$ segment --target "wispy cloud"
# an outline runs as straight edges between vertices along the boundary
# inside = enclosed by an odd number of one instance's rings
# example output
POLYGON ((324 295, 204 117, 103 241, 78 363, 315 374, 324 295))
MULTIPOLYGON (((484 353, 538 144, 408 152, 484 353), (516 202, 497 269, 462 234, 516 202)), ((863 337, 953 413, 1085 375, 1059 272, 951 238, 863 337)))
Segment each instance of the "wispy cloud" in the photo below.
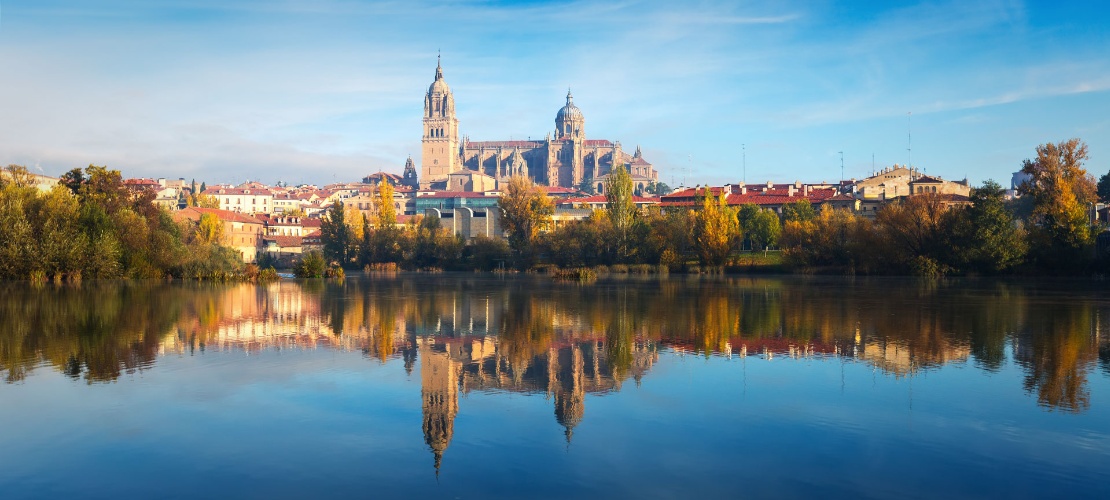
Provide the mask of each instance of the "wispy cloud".
MULTIPOLYGON (((116 165, 135 175, 167 174, 176 167, 219 175, 233 171, 295 171, 300 164, 314 176, 356 178, 368 170, 399 170, 407 154, 418 152, 423 92, 432 79, 436 50, 442 48, 448 81, 454 88, 463 131, 476 139, 543 136, 551 127, 568 85, 586 114, 588 135, 644 145, 664 171, 677 169, 694 154, 702 183, 733 178, 738 143, 747 143, 753 172, 792 171, 788 178, 826 177, 823 152, 851 146, 872 151, 869 142, 889 142, 890 122, 906 115, 944 115, 951 128, 934 134, 989 133, 983 141, 1000 144, 1029 140, 1025 135, 1006 138, 955 118, 970 113, 990 119, 1026 103, 1069 96, 1096 99, 1110 90, 1109 42, 1098 33, 1069 31, 1018 1, 946 1, 897 6, 844 7, 793 1, 766 4, 712 0, 680 5, 663 1, 578 2, 418 1, 372 2, 337 0, 107 1, 44 0, 5 4, 0 29, 0 67, 8 76, 0 96, 0 163, 37 161, 56 173, 93 160, 116 165)), ((1056 136, 1063 120, 1042 120, 1040 134, 1056 136)), ((1106 13, 1082 12, 1087 22, 1106 21, 1106 13)), ((886 157, 901 159, 905 148, 890 146, 886 157)))

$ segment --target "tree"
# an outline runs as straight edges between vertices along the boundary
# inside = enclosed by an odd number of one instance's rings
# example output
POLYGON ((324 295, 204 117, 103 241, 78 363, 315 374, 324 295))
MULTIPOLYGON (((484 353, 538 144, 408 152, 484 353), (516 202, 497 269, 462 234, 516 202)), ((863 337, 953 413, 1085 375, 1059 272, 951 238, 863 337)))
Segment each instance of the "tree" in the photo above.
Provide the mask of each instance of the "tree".
POLYGON ((802 222, 811 220, 816 217, 816 212, 807 198, 796 201, 784 204, 782 208, 783 222, 794 221, 802 222))
POLYGON ((1095 182, 1083 167, 1083 161, 1088 160, 1087 145, 1077 138, 1055 144, 1049 143, 1036 147, 1037 158, 1024 160, 1022 172, 1032 177, 1021 187, 1024 193, 1034 198, 1033 221, 1036 226, 1045 232, 1052 243, 1057 246, 1076 249, 1088 243, 1091 236, 1091 229, 1087 214, 1088 206, 1096 200, 1095 182))
POLYGON ((589 195, 597 195, 596 191, 594 179, 590 178, 584 178, 578 186, 578 190, 589 195))
POLYGON ((751 232, 756 218, 761 211, 759 207, 753 203, 745 203, 738 208, 737 217, 740 230, 742 234, 742 241, 743 247, 747 247, 754 250, 755 246, 751 239, 751 232))
POLYGON ((294 265, 294 274, 299 278, 323 278, 327 266, 325 261, 319 252, 311 251, 302 258, 299 262, 294 265))
POLYGON ((81 187, 85 182, 85 178, 83 172, 80 168, 74 168, 62 175, 59 180, 59 183, 67 187, 75 195, 79 194, 81 187))
POLYGON ((351 240, 351 235, 346 222, 344 206, 339 202, 335 202, 328 210, 325 217, 321 219, 321 239, 323 246, 323 257, 329 262, 336 262, 343 266, 349 263, 351 240))
POLYGON ((199 194, 194 197, 194 206, 202 208, 219 209, 219 200, 215 196, 202 194, 199 194))
POLYGON ((554 212, 554 204, 542 189, 538 187, 526 176, 515 176, 510 178, 498 202, 503 214, 501 222, 502 226, 509 234, 509 243, 516 258, 521 259, 526 255, 540 230, 546 227, 550 222, 551 216, 554 212))
POLYGON ((1097 194, 1100 201, 1104 203, 1110 203, 1110 172, 1106 173, 1099 180, 1097 186, 1097 194))
POLYGON ((727 205, 725 193, 714 197, 706 187, 700 209, 697 214, 695 230, 696 247, 701 263, 707 266, 720 266, 726 262, 740 234, 736 211, 727 205))
POLYGON ((199 219, 196 230, 196 236, 197 240, 204 244, 221 244, 224 233, 224 226, 222 221, 214 215, 209 213, 203 213, 199 219))
POLYGON ((972 204, 966 211, 966 223, 958 223, 954 230, 962 233, 960 248, 961 260, 972 270, 989 273, 999 273, 1020 263, 1024 258, 1027 248, 1023 232, 1017 225, 1012 213, 1006 208, 1003 187, 992 180, 987 180, 978 188, 973 191, 970 198, 972 204))
POLYGON ((951 241, 950 237, 953 233, 953 213, 949 212, 936 194, 922 194, 906 197, 901 201, 888 204, 876 215, 876 223, 881 234, 889 244, 888 250, 903 269, 917 274, 936 275, 948 273, 953 262, 951 241))
POLYGON ((605 192, 607 203, 607 210, 613 234, 616 252, 615 261, 623 262, 631 257, 632 249, 630 244, 631 236, 637 216, 637 210, 633 198, 633 184, 631 176, 626 168, 622 165, 616 165, 611 171, 607 180, 605 192))
POLYGON ((745 231, 752 241, 753 249, 761 248, 766 252, 769 247, 777 243, 781 230, 780 222, 778 217, 772 210, 760 210, 752 219, 750 223, 750 228, 745 231))

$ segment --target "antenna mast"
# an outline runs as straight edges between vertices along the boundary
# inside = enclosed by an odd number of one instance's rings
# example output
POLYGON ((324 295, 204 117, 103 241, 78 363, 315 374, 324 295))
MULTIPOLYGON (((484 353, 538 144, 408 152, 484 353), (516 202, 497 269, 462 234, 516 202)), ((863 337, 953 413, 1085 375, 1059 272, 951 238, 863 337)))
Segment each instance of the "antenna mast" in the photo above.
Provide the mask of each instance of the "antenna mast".
POLYGON ((743 175, 742 180, 746 185, 746 144, 742 144, 742 153, 743 175))
POLYGON ((841 179, 843 182, 844 178, 844 160, 843 151, 839 151, 840 156, 841 170, 841 179))
POLYGON ((912 112, 907 112, 907 167, 912 168, 912 133, 911 122, 912 112))

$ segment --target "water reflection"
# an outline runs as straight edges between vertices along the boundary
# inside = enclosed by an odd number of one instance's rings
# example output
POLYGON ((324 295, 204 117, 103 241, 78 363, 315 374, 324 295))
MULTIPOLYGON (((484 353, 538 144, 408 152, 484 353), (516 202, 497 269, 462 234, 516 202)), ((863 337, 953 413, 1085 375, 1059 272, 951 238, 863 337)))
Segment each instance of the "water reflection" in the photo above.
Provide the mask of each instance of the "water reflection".
POLYGON ((363 353, 370 360, 400 366, 410 374, 419 362, 425 442, 433 451, 437 469, 452 439, 461 394, 479 390, 541 394, 551 399, 555 416, 568 442, 586 414, 587 396, 617 391, 630 380, 638 384, 650 372, 662 350, 708 356, 827 357, 868 364, 891 377, 909 377, 956 362, 992 373, 1012 361, 1023 369, 1025 390, 1047 409, 1080 413, 1091 406, 1088 379, 1097 366, 1110 374, 1109 304, 1093 285, 1066 283, 1030 285, 999 282, 932 282, 798 278, 709 280, 689 278, 601 283, 589 286, 554 283, 538 277, 499 279, 477 276, 417 276, 354 278, 343 282, 281 282, 266 286, 157 283, 88 283, 75 287, 31 288, 15 284, 5 285, 0 303, 0 371, 8 384, 24 381, 32 371, 46 367, 89 383, 115 381, 123 374, 152 368, 161 354, 197 355, 206 351, 255 351, 273 349, 333 349, 363 353))

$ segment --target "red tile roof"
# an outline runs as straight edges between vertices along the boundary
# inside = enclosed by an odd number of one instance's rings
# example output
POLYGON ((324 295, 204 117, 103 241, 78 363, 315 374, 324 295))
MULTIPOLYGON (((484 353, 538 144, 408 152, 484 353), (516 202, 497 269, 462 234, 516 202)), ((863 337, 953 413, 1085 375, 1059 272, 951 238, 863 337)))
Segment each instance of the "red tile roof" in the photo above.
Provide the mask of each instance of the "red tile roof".
POLYGON ((225 210, 196 207, 189 207, 176 212, 182 217, 192 220, 199 220, 202 214, 210 214, 214 215, 221 220, 261 225, 263 222, 254 217, 249 216, 241 213, 225 210))
POLYGON ((273 241, 280 247, 286 248, 295 247, 301 247, 304 238, 297 236, 267 235, 262 237, 263 241, 273 241))
MULTIPOLYGON (((557 204, 562 205, 587 204, 605 203, 608 201, 605 195, 594 195, 594 196, 578 198, 571 198, 559 201, 557 204)), ((660 203, 660 198, 656 197, 649 197, 633 196, 632 201, 637 204, 651 204, 660 203)))
POLYGON ((498 198, 498 195, 492 194, 488 192, 459 192, 441 191, 429 192, 425 191, 417 195, 420 198, 432 198, 436 199, 457 198, 498 198))
POLYGON ((273 196, 273 194, 267 189, 245 189, 221 187, 209 187, 202 193, 206 195, 236 195, 273 196))

